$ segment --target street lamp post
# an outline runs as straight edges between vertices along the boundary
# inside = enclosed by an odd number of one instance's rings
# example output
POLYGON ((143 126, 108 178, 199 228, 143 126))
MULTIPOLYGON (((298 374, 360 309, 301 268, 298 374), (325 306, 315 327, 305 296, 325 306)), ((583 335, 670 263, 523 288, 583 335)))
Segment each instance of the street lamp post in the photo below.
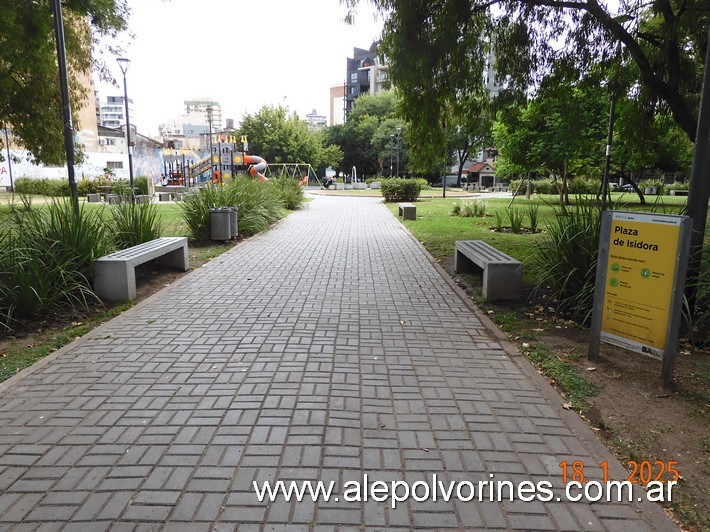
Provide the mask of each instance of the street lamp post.
POLYGON ((126 138, 128 154, 129 176, 130 195, 134 195, 134 179, 132 158, 130 124, 129 109, 127 93, 126 74, 130 64, 130 60, 126 58, 118 58, 117 61, 123 75, 124 95, 124 102, 126 117, 126 138))
POLYGON ((402 128, 396 128, 397 151, 397 156, 396 177, 399 177, 400 151, 400 141, 402 128))
POLYGON ((73 127, 70 96, 69 91, 64 32, 62 13, 62 8, 60 0, 53 0, 52 5, 53 9, 59 72, 59 78, 62 107, 62 112, 64 124, 64 139, 67 162, 68 179, 71 193, 75 216, 78 220, 80 216, 78 197, 78 189, 74 172, 75 157, 73 127))
POLYGON ((209 104, 206 108, 209 129, 209 133, 210 171, 210 180, 214 175, 214 164, 213 147, 212 132, 212 128, 213 108, 209 104))
POLYGON ((390 177, 392 177, 393 171, 393 159, 394 153, 393 155, 394 147, 394 134, 390 134, 389 136, 390 140, 390 146, 389 144, 390 152, 390 177))

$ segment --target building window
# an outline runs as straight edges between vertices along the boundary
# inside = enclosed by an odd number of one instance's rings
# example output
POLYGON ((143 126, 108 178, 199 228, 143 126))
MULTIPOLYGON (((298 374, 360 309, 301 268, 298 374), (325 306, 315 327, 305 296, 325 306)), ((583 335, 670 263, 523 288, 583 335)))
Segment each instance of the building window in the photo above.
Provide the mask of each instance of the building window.
POLYGON ((124 168, 123 163, 122 161, 107 161, 107 168, 112 169, 122 169, 124 168))
POLYGON ((352 72, 350 75, 350 79, 351 83, 356 83, 358 79, 358 73, 356 72, 352 72))

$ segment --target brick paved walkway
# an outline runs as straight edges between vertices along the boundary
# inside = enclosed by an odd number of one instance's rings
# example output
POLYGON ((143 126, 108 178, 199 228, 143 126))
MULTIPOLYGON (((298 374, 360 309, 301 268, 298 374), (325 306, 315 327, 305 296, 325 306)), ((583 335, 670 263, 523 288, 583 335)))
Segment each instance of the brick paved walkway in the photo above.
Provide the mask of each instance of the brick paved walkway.
POLYGON ((647 503, 500 502, 401 502, 394 510, 389 502, 287 502, 259 503, 251 481, 305 479, 344 482, 360 479, 426 481, 435 473, 442 482, 500 480, 553 482, 560 496, 560 461, 584 460, 587 475, 600 479, 600 470, 591 466, 609 459, 615 479, 624 473, 576 416, 559 408, 562 401, 520 358, 506 353, 400 223, 377 200, 320 197, 268 233, 254 237, 0 387, 0 530, 157 530, 193 530, 308 529, 466 529, 667 530, 675 528, 658 506, 647 503))

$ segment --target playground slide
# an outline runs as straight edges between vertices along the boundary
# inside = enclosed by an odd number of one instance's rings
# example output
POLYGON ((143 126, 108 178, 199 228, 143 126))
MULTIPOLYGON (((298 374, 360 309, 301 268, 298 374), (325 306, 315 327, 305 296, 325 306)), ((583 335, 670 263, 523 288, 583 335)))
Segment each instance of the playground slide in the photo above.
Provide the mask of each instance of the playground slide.
POLYGON ((196 162, 190 169, 190 177, 194 178, 198 176, 206 171, 210 169, 211 163, 211 158, 208 156, 196 162))
MULTIPOLYGON (((243 155, 243 164, 250 165, 249 172, 251 176, 255 178, 258 177, 262 181, 268 181, 268 178, 265 177, 262 172, 266 169, 267 163, 264 159, 258 156, 249 155, 245 153, 243 155)), ((190 176, 195 177, 209 170, 210 170, 212 162, 209 156, 196 162, 192 167, 190 171, 190 176)), ((235 152, 235 163, 237 159, 237 155, 235 152)))
POLYGON ((245 164, 250 164, 249 172, 252 177, 258 177, 260 181, 268 181, 268 178, 265 177, 262 172, 266 169, 267 163, 264 159, 258 156, 250 155, 244 153, 243 158, 245 164))

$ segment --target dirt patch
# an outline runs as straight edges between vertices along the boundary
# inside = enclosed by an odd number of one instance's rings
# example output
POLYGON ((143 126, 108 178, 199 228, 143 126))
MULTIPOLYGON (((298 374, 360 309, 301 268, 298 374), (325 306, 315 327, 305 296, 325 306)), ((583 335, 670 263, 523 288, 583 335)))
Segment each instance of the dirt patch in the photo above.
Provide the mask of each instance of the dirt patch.
MULTIPOLYGON (((675 369, 675 385, 671 390, 661 385, 661 361, 602 343, 599 359, 593 362, 588 361, 589 330, 554 316, 545 302, 532 300, 499 304, 481 304, 480 278, 472 277, 468 281, 453 272, 452 262, 444 265, 448 272, 485 313, 498 323, 512 323, 514 328, 506 327, 509 338, 517 343, 522 353, 532 341, 543 344, 547 350, 581 376, 598 387, 598 392, 586 400, 586 407, 579 413, 602 441, 632 474, 634 465, 646 461, 653 465, 654 473, 674 460, 681 477, 679 485, 674 489, 674 501, 667 508, 685 530, 710 530, 710 431, 710 351, 691 350, 687 341, 681 342, 675 369)), ((554 382, 556 388, 564 395, 568 392, 554 382)), ((671 480, 667 473, 663 480, 671 480)))

